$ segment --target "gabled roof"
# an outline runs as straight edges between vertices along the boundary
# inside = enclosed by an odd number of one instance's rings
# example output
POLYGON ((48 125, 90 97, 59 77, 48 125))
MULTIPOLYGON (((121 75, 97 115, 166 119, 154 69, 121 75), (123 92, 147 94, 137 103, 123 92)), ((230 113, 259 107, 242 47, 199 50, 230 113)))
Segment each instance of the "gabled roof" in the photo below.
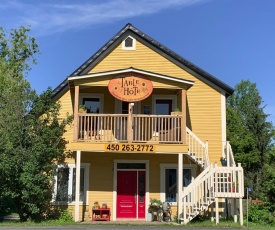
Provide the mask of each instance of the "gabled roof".
POLYGON ((88 75, 74 76, 70 76, 68 77, 68 81, 79 79, 94 78, 109 75, 115 75, 127 73, 138 73, 147 76, 155 77, 163 79, 168 80, 179 83, 184 84, 189 88, 193 85, 194 85, 194 81, 182 79, 183 78, 177 78, 173 76, 165 75, 152 72, 132 67, 128 68, 122 69, 108 71, 96 73, 86 74, 88 75))
POLYGON ((123 28, 104 45, 93 55, 78 68, 67 78, 58 86, 53 91, 53 96, 57 95, 61 91, 68 87, 67 79, 73 77, 87 75, 92 65, 98 58, 104 54, 106 50, 112 46, 125 32, 130 31, 142 40, 146 41, 151 45, 155 47, 173 59, 183 65, 186 71, 190 71, 195 73, 201 77, 201 78, 206 80, 212 83, 225 91, 227 95, 233 94, 234 89, 212 75, 208 73, 194 64, 189 61, 152 38, 135 27, 129 23, 123 28))

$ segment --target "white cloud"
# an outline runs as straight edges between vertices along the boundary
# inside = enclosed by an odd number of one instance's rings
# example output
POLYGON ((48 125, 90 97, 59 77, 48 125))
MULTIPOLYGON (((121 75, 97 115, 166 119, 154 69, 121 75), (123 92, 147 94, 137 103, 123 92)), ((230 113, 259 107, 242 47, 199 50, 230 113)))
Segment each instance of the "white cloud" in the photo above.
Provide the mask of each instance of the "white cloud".
POLYGON ((112 22, 118 20, 145 15, 154 14, 162 10, 188 6, 202 2, 209 1, 207 0, 122 0, 90 1, 62 1, 62 4, 52 0, 46 3, 42 1, 14 0, 2 0, 0 7, 0 21, 2 21, 1 26, 9 29, 10 28, 18 27, 20 25, 27 25, 31 26, 33 32, 37 35, 45 35, 62 32, 73 29, 79 29, 97 24, 112 22))

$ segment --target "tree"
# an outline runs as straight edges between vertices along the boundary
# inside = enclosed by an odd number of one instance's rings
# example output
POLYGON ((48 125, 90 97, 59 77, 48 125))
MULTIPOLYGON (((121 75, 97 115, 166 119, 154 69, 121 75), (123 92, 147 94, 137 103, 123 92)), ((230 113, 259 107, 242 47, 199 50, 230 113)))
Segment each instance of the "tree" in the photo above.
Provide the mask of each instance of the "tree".
POLYGON ((245 187, 252 187, 254 196, 265 197, 267 196, 268 192, 263 186, 263 185, 267 178, 267 165, 271 155, 274 144, 273 140, 274 138, 274 128, 271 122, 266 121, 268 115, 264 113, 264 108, 262 105, 262 99, 259 94, 256 84, 248 81, 241 81, 235 88, 235 92, 227 100, 227 132, 228 138, 231 143, 233 151, 234 152, 236 161, 241 163, 244 168, 245 180, 245 187))
POLYGON ((44 216, 51 199, 52 189, 51 183, 54 171, 53 162, 63 159, 66 148, 66 143, 63 135, 66 130, 66 126, 71 122, 71 116, 64 119, 59 119, 59 113, 60 105, 52 100, 52 92, 50 88, 39 96, 31 88, 29 83, 26 79, 31 63, 36 63, 35 55, 40 52, 34 38, 28 35, 29 29, 22 27, 10 31, 9 37, 1 27, 0 29, 0 137, 0 195, 8 197, 12 200, 19 214, 21 221, 25 221, 29 218, 35 219, 39 219, 44 216))

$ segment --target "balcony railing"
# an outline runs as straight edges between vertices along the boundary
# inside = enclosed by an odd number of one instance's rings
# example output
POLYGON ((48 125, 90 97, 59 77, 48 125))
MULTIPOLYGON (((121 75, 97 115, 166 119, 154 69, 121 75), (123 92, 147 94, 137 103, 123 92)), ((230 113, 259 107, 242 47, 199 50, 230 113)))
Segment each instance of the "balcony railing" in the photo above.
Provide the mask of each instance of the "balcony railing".
POLYGON ((161 143, 173 143, 178 144, 182 143, 181 121, 182 117, 179 115, 139 115, 135 114, 131 115, 127 114, 88 114, 78 114, 78 126, 77 130, 78 134, 77 141, 93 141, 110 142, 136 142, 140 143, 144 142, 161 143))

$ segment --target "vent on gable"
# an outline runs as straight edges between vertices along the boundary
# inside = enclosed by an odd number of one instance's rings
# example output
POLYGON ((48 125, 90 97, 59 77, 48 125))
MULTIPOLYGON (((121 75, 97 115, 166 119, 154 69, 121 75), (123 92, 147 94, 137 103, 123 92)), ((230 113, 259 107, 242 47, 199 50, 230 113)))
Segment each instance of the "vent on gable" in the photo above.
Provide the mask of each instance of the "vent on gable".
POLYGON ((122 42, 122 49, 125 50, 135 50, 136 48, 136 41, 133 37, 129 36, 122 42))

